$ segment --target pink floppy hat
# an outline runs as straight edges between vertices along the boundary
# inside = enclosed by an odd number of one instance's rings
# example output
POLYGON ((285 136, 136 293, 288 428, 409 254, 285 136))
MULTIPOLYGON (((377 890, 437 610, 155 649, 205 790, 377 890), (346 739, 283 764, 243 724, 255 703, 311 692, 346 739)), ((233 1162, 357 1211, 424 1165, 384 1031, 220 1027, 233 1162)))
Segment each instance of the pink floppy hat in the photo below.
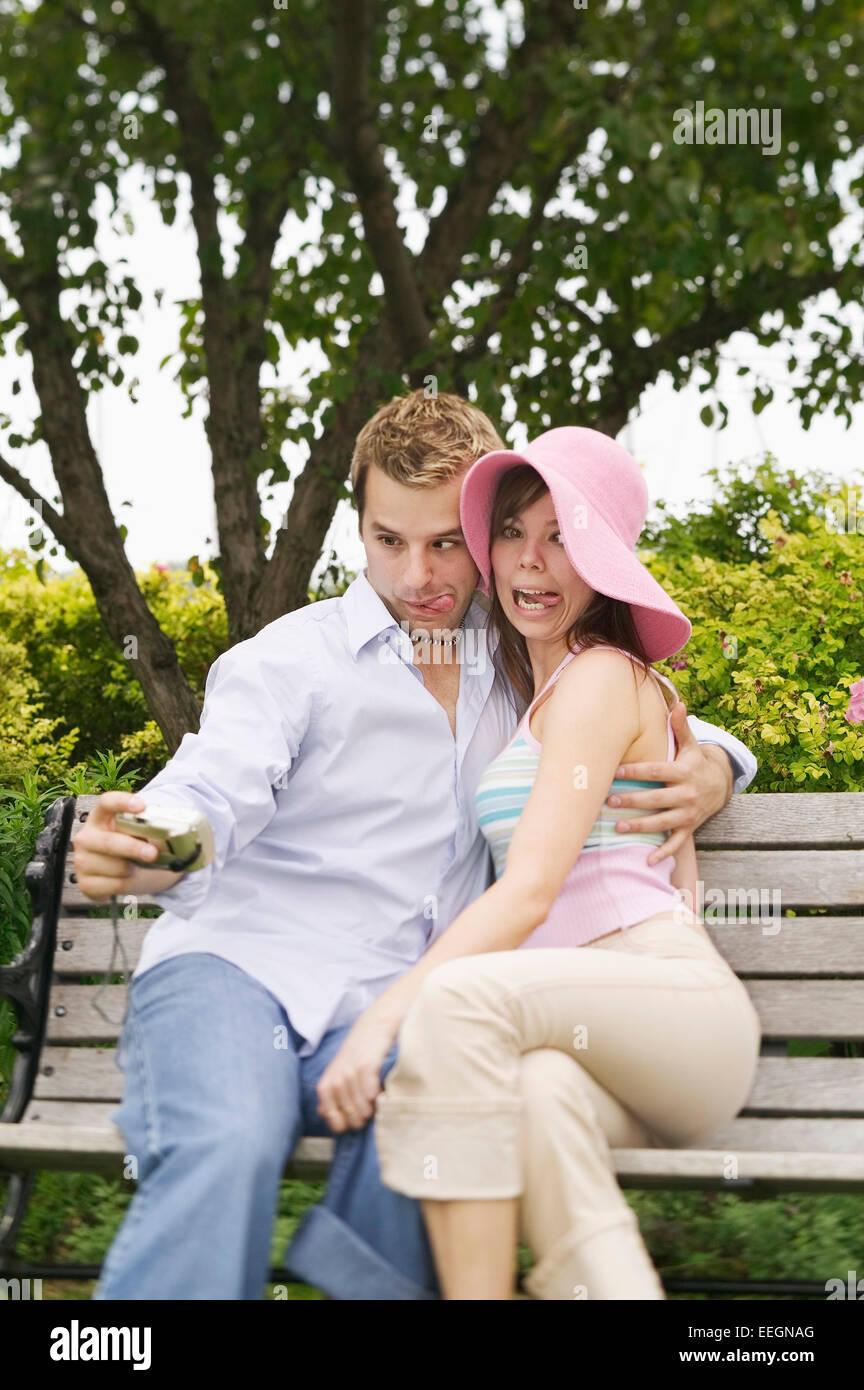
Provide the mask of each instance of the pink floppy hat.
POLYGON ((520 464, 530 464, 545 481, 554 506, 566 554, 575 570, 592 589, 630 604, 636 628, 649 660, 656 661, 677 653, 690 639, 692 624, 636 556, 634 549, 648 512, 648 492, 638 465, 628 452, 607 435, 585 427, 557 427, 540 435, 521 451, 499 450, 485 454, 466 472, 460 496, 460 513, 463 535, 481 576, 481 592, 491 598, 490 526, 498 483, 505 472, 520 464))

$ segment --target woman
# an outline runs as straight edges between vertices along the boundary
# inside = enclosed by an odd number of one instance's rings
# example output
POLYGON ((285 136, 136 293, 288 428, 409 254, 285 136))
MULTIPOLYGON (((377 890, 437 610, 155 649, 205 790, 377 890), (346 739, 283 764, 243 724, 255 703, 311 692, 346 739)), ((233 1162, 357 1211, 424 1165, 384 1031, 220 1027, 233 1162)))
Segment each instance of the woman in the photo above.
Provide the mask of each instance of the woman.
POLYGON ((560 1237, 526 1283, 539 1298, 664 1298, 663 1290, 612 1168, 607 1140, 627 1133, 626 1145, 690 1146, 713 1135, 736 1114, 751 1088, 760 1046, 760 1021, 745 990, 689 907, 697 888, 692 836, 675 858, 646 862, 664 835, 614 832, 617 814, 604 806, 622 763, 675 756, 664 686, 676 693, 649 665, 682 649, 691 625, 633 552, 647 512, 647 493, 639 468, 623 448, 597 431, 567 427, 547 431, 520 453, 496 451, 480 458, 465 477, 460 504, 463 533, 491 601, 490 620, 500 637, 496 660, 530 704, 509 746, 489 765, 476 793, 478 820, 492 850, 497 881, 451 923, 419 963, 359 1019, 354 1045, 373 1065, 355 1072, 353 1100, 360 1114, 377 1092, 376 1056, 399 1033, 399 1056, 377 1101, 376 1134, 383 1182, 421 1201, 445 1298, 511 1298, 524 1142, 520 1080, 524 1053, 557 1048, 575 1099, 565 1209, 545 1216, 560 1223, 560 1237))

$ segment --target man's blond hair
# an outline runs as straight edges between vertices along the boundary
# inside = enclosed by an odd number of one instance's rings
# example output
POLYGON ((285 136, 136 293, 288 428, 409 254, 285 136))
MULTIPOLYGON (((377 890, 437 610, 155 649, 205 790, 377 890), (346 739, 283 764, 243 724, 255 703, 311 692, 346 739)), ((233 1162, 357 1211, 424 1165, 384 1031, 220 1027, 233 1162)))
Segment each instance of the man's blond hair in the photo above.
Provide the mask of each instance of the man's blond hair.
POLYGON ((506 447, 488 417, 476 406, 456 394, 444 393, 431 397, 419 388, 406 395, 394 397, 374 414, 358 434, 351 461, 350 476, 354 500, 361 524, 365 505, 365 485, 369 466, 373 465, 396 482, 420 488, 435 487, 459 475, 486 452, 506 447))

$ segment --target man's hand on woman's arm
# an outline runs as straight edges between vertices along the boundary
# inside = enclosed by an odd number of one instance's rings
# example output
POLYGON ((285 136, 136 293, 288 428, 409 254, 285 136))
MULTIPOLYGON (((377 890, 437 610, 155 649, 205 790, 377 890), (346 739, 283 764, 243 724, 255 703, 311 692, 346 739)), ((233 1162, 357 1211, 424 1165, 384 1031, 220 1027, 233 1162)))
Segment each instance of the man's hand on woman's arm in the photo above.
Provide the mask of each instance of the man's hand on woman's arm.
MULTIPOLYGON (((639 831, 670 831, 667 841, 649 856, 647 862, 652 865, 678 852, 697 828, 726 805, 732 795, 734 782, 729 756, 721 745, 698 742, 688 723, 686 706, 679 700, 672 710, 671 721, 678 748, 674 762, 640 762, 624 765, 616 770, 616 777, 667 783, 663 787, 616 794, 607 799, 610 806, 657 810, 657 814, 638 818, 639 831)), ((625 835, 634 823, 632 818, 616 822, 616 830, 625 835)))

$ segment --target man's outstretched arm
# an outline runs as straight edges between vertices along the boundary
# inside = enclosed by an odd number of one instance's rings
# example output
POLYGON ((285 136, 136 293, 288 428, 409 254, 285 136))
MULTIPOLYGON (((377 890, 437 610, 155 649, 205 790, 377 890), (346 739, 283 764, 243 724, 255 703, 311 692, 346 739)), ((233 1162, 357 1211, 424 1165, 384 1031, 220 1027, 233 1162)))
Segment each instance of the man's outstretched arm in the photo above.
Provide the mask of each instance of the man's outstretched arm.
POLYGON ((118 891, 123 856, 133 864, 119 890, 129 893, 149 893, 160 906, 189 919, 204 902, 224 864, 265 828, 276 812, 276 785, 293 764, 312 716, 313 692, 306 641, 301 630, 286 649, 273 655, 260 636, 237 644, 215 660, 208 674, 199 731, 186 733, 170 761, 133 797, 126 793, 125 809, 141 808, 142 804, 196 809, 207 817, 214 835, 214 860, 195 873, 175 874, 146 867, 147 850, 138 839, 116 833, 113 812, 122 809, 116 794, 103 794, 95 812, 72 842, 82 890, 94 898, 118 891))

